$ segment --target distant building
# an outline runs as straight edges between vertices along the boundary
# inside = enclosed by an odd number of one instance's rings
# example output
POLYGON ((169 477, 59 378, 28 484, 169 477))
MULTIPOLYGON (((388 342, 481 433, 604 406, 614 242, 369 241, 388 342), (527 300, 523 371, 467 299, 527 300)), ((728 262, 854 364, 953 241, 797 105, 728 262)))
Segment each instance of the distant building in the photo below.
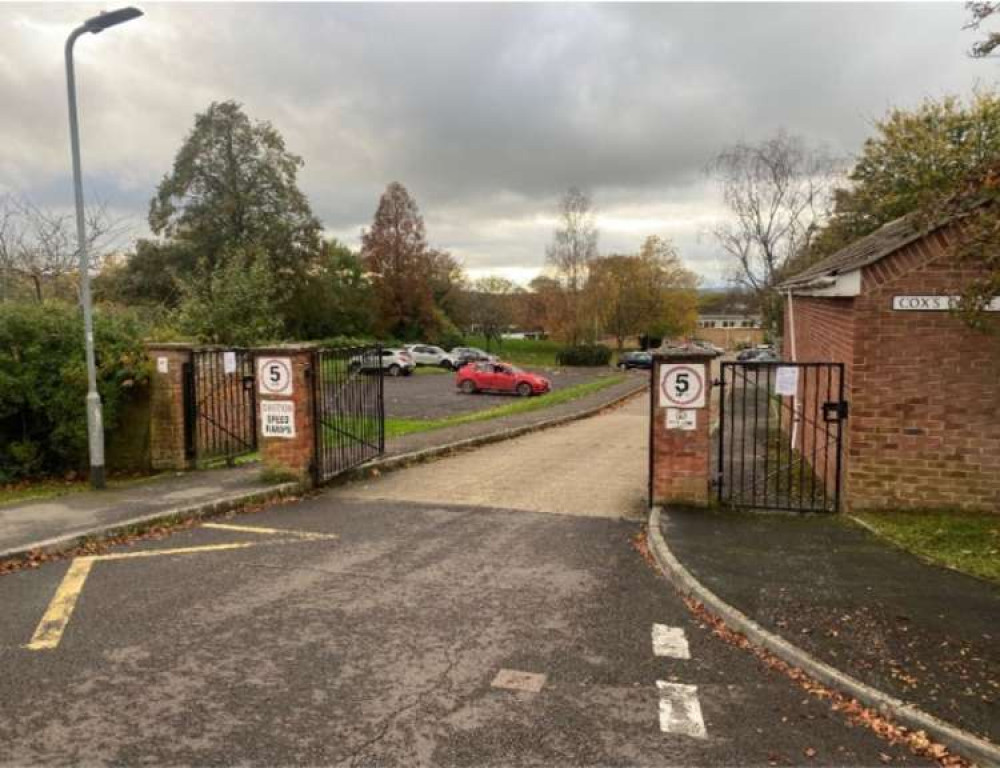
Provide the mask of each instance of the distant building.
POLYGON ((728 350, 761 344, 764 340, 761 315, 747 312, 706 312, 699 313, 695 338, 709 342, 728 350))

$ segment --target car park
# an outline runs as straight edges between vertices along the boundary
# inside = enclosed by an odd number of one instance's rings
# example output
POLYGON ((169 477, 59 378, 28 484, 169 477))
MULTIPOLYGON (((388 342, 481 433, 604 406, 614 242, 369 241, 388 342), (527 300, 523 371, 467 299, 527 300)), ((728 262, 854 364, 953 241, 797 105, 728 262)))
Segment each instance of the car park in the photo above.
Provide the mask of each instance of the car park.
POLYGON ((502 392, 515 393, 523 397, 548 392, 551 388, 551 382, 545 377, 525 371, 514 366, 500 362, 475 362, 460 369, 456 375, 456 385, 462 393, 471 394, 479 392, 502 392))
POLYGON ((454 356, 440 347, 426 344, 412 344, 405 347, 412 357, 416 365, 424 365, 437 366, 452 369, 456 368, 456 361, 454 356))
POLYGON ((623 354, 619 359, 617 363, 617 367, 622 370, 641 369, 651 369, 653 364, 652 353, 648 351, 631 351, 623 354))
POLYGON ((353 357, 349 362, 350 370, 358 372, 369 372, 377 370, 380 364, 382 370, 391 377, 407 376, 413 373, 416 366, 413 356, 405 349, 387 348, 381 350, 381 355, 379 359, 372 355, 361 355, 353 357))

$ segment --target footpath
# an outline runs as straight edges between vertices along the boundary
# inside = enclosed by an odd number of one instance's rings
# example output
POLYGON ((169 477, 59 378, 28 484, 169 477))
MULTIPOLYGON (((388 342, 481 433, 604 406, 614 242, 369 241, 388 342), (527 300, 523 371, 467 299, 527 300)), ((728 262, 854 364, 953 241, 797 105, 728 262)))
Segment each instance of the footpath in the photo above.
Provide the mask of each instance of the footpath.
POLYGON ((966 731, 1000 744, 1000 587, 925 562, 886 543, 847 518, 830 515, 801 516, 695 511, 672 508, 660 516, 661 533, 674 556, 708 589, 764 627, 835 668, 966 731))
MULTIPOLYGON (((34 551, 55 552, 69 549, 86 539, 106 537, 130 529, 179 518, 219 514, 238 507, 275 500, 305 490, 297 483, 268 483, 261 479, 261 465, 253 463, 231 468, 174 473, 99 492, 83 491, 56 497, 0 505, 0 560, 23 557, 34 551)), ((361 469, 390 469, 431 458, 436 455, 515 437, 525 432, 587 416, 619 402, 645 389, 645 378, 631 377, 625 382, 560 405, 505 417, 404 436, 387 442, 385 454, 361 469)))

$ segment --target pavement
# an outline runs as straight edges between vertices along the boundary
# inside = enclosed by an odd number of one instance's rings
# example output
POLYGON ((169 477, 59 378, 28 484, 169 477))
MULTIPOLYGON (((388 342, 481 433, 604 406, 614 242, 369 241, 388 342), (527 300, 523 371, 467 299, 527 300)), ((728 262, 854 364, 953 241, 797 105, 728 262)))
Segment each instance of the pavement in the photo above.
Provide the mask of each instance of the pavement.
MULTIPOLYGON (((648 438, 640 401, 593 418, 587 423, 615 446, 604 453, 573 424, 524 438, 545 443, 546 471, 508 479, 504 487, 474 503, 449 494, 432 502, 398 499, 398 487, 420 487, 425 467, 416 467, 291 502, 178 531, 169 537, 113 546, 99 556, 54 562, 0 576, 0 745, 0 763, 10 765, 51 763, 442 766, 895 765, 928 764, 847 721, 822 701, 744 651, 720 641, 690 613, 663 577, 642 558, 632 543, 643 525, 603 504, 644 492, 645 480, 602 497, 600 516, 581 503, 561 514, 510 508, 545 473, 543 498, 599 493, 597 479, 628 471, 648 438)), ((488 460, 473 468, 463 454, 434 464, 444 472, 461 463, 467 485, 493 482, 498 468, 488 460)))
POLYGON ((925 562, 884 542, 846 518, 830 515, 799 516, 669 509, 660 517, 663 535, 674 555, 702 584, 755 621, 841 671, 967 731, 1000 743, 1000 587, 925 562))
POLYGON ((274 486, 260 480, 260 466, 253 464, 240 467, 164 475, 99 492, 85 491, 44 499, 31 500, 0 506, 0 555, 44 544, 56 538, 82 536, 120 525, 124 522, 213 502, 265 492, 274 486))

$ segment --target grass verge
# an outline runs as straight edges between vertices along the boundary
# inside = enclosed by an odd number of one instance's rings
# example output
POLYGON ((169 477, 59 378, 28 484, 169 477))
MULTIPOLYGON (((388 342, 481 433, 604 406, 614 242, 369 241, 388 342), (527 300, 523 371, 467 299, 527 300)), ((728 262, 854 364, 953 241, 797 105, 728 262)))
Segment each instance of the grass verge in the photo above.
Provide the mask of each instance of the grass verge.
POLYGON ((987 513, 943 512, 909 512, 887 511, 857 513, 856 517, 866 523, 882 536, 908 551, 974 576, 1000 584, 1000 515, 987 513))
MULTIPOLYGON (((504 339, 499 347, 494 341, 488 351, 505 361, 516 365, 531 366, 557 366, 556 354, 565 345, 552 340, 504 339)), ((471 336, 466 338, 464 345, 487 350, 486 339, 481 336, 471 336)))
POLYGON ((626 377, 622 375, 611 375, 575 385, 540 396, 515 400, 509 404, 483 410, 432 420, 406 419, 386 419, 386 434, 389 438, 476 422, 494 419, 551 407, 597 392, 624 381, 626 377))
MULTIPOLYGON (((54 479, 35 480, 8 486, 0 486, 0 507, 22 502, 56 497, 90 490, 90 484, 86 477, 72 480, 54 479)), ((163 473, 152 473, 140 475, 107 478, 107 487, 111 489, 126 487, 160 477, 163 473)))

